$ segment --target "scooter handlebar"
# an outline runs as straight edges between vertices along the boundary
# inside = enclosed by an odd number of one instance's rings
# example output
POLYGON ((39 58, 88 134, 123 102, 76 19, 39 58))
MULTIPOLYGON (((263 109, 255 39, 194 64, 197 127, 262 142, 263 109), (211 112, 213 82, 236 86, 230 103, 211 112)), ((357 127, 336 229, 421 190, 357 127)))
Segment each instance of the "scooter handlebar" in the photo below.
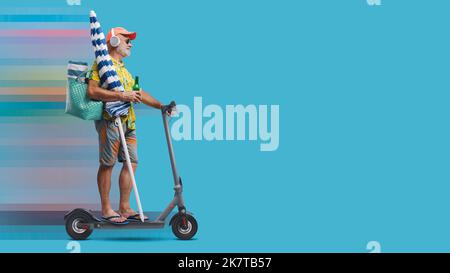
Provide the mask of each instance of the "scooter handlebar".
POLYGON ((175 101, 171 101, 169 105, 164 105, 161 110, 163 114, 169 114, 169 116, 172 112, 173 108, 177 107, 176 106, 176 105, 175 101))

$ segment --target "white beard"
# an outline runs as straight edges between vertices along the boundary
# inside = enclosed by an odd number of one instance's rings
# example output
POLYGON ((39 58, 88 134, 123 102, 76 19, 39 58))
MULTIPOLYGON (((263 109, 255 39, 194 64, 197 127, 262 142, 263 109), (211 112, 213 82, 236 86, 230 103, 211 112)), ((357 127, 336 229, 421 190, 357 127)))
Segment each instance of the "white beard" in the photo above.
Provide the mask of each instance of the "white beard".
POLYGON ((117 48, 119 54, 123 56, 121 57, 127 57, 131 55, 131 51, 122 47, 123 46, 119 46, 118 49, 117 48))

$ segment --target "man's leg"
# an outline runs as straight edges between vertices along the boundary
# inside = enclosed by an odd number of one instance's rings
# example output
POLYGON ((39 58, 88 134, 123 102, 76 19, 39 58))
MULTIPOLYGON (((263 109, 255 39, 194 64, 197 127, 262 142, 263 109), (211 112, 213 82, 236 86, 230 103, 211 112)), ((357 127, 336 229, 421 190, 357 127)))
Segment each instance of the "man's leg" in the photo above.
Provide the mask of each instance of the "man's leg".
MULTIPOLYGON (((119 138, 118 129, 114 125, 112 121, 100 120, 95 121, 95 126, 99 136, 99 157, 100 165, 97 176, 97 182, 101 200, 102 210, 102 216, 106 218, 113 216, 119 216, 119 214, 112 209, 109 196, 111 185, 111 178, 113 167, 116 161, 120 143, 119 138)), ((110 221, 119 222, 125 221, 125 217, 110 218, 110 221)))
MULTIPOLYGON (((124 162, 120 174, 119 178, 120 196, 120 200, 119 211, 124 217, 128 217, 133 215, 137 213, 131 208, 130 203, 130 197, 132 189, 132 183, 131 176, 127 167, 126 162, 124 162)), ((133 172, 136 173, 137 164, 136 163, 132 163, 133 172)))
MULTIPOLYGON (((132 189, 132 183, 131 176, 127 167, 126 162, 125 154, 121 145, 121 149, 119 153, 119 162, 123 162, 123 164, 119 178, 120 196, 119 213, 127 218, 136 214, 136 211, 133 210, 130 205, 130 197, 132 189)), ((136 171, 138 159, 137 152, 137 141, 136 134, 135 130, 131 130, 127 129, 125 137, 129 155, 134 175, 136 171)), ((139 217, 134 217, 137 219, 139 217)))
MULTIPOLYGON (((119 215, 112 209, 109 196, 111 185, 111 178, 113 166, 100 165, 98 172, 97 179, 99 192, 100 194, 102 210, 102 216, 106 218, 107 217, 119 215)), ((122 222, 126 220, 123 216, 119 218, 111 218, 110 221, 118 222, 122 222)))

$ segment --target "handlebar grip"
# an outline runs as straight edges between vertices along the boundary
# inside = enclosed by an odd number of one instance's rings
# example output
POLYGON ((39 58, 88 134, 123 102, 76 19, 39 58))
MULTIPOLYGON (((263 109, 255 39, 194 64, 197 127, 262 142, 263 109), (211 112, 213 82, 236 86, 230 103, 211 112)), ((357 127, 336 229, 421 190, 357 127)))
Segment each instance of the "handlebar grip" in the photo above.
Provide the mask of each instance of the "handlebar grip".
POLYGON ((175 106, 176 108, 176 104, 175 101, 171 101, 169 105, 164 105, 162 109, 162 111, 164 114, 167 113, 171 114, 172 111, 175 106))

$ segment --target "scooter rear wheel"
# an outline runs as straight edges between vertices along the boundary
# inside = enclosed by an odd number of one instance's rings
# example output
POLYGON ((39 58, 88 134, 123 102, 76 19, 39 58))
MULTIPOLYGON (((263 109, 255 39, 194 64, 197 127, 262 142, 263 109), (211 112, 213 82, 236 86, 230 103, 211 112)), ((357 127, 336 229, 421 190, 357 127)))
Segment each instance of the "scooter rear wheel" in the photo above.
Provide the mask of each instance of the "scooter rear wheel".
POLYGON ((178 214, 174 219, 172 223, 172 230, 175 236, 180 239, 183 240, 189 240, 193 238, 197 232, 198 228, 198 225, 196 220, 192 215, 186 214, 187 215, 178 214))
POLYGON ((78 225, 80 223, 89 223, 89 220, 87 216, 81 213, 76 213, 74 214, 69 216, 66 220, 65 224, 66 230, 68 234, 72 239, 77 240, 84 240, 88 238, 91 234, 93 231, 93 229, 89 227, 85 229, 83 228, 79 228, 78 225))

